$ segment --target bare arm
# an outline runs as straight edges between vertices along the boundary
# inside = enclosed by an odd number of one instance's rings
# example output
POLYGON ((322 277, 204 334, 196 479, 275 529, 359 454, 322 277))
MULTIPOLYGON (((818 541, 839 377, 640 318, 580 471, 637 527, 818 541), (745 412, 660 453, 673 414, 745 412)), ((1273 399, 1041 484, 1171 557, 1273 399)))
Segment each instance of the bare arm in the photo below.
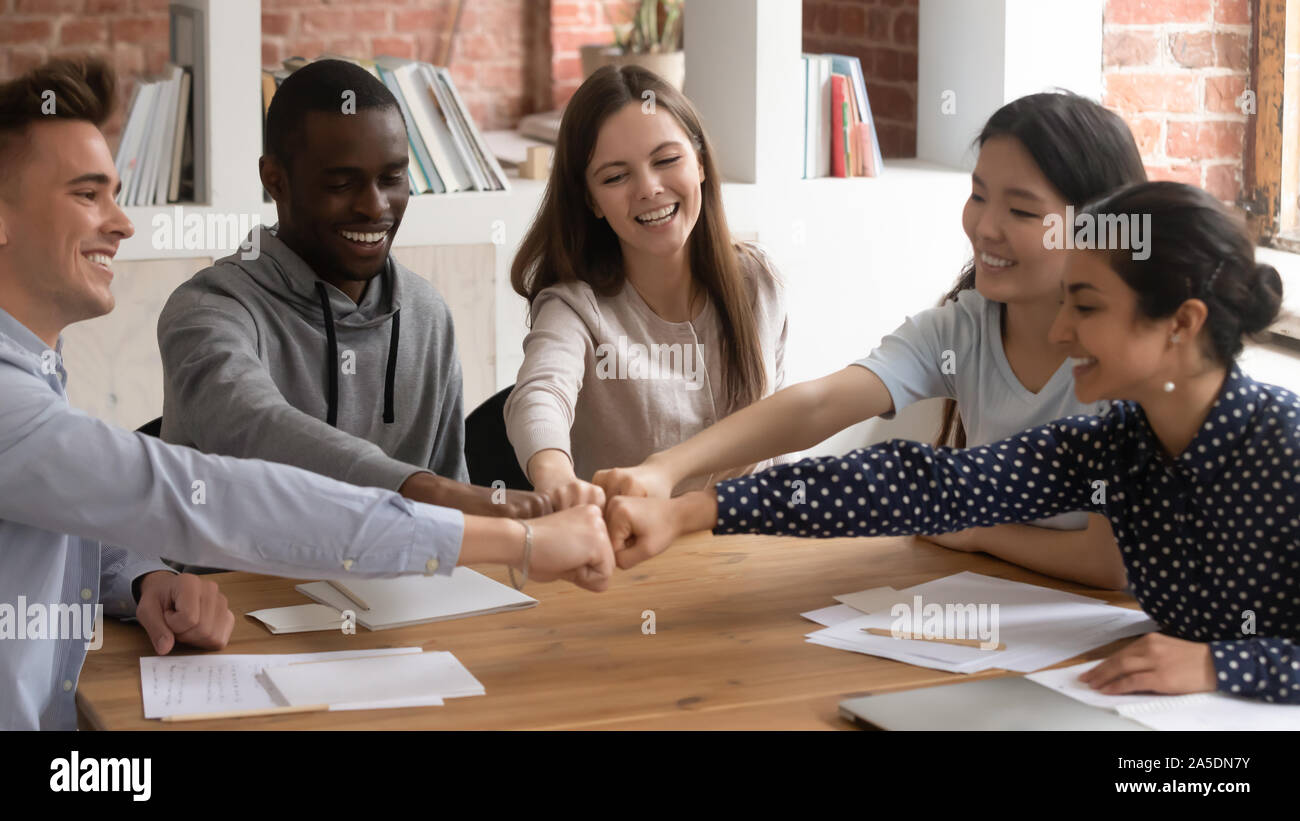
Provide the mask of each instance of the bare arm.
POLYGON ((855 423, 893 410, 893 401, 883 382, 872 371, 854 364, 828 376, 790 386, 733 414, 674 447, 651 456, 638 467, 599 471, 593 479, 610 496, 623 494, 667 497, 678 483, 690 477, 711 474, 808 448, 855 423))
POLYGON ((1109 521, 1101 515, 1090 514, 1086 530, 1062 531, 1021 524, 1005 524, 967 529, 953 533, 921 536, 927 540, 946 547, 969 552, 983 552, 1046 575, 1104 589, 1124 589, 1128 583, 1122 559, 1109 521))

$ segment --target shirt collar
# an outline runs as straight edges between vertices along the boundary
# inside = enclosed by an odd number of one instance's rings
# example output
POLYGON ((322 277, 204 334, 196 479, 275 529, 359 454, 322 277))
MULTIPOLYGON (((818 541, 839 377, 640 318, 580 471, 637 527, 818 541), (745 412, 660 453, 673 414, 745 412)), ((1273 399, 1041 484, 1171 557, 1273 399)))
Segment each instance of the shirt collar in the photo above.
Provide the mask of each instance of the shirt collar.
MULTIPOLYGON (((1254 415, 1258 408, 1258 385, 1234 363, 1227 375, 1216 400, 1193 439, 1176 460, 1177 464, 1195 484, 1208 484, 1228 462, 1238 440, 1244 437, 1251 426, 1254 415)), ((1162 458, 1163 449, 1151 428, 1144 411, 1137 405, 1143 424, 1143 435, 1138 438, 1138 450, 1129 473, 1145 471, 1152 460, 1162 458)))
MULTIPOLYGON (((23 348, 40 358, 50 347, 32 331, 4 310, 0 308, 0 334, 2 334, 23 348)), ((63 341, 61 335, 56 344, 55 352, 60 354, 63 341)))

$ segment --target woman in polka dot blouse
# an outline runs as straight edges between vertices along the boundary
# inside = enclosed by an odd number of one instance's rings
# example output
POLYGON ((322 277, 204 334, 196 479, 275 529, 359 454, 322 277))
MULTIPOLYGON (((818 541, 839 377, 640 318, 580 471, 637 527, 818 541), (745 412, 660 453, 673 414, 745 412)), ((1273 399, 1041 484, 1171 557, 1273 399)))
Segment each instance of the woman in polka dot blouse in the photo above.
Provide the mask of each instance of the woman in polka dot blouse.
POLYGON ((1104 514, 1113 526, 1135 597, 1162 629, 1127 646, 1082 677, 1103 693, 1153 692, 1182 693, 1217 689, 1269 701, 1300 703, 1300 400, 1285 389, 1253 381, 1234 364, 1244 339, 1273 323, 1281 303, 1282 280, 1271 266, 1254 263, 1254 246, 1242 225, 1208 194, 1190 186, 1160 181, 1128 187, 1083 210, 1078 225, 1103 225, 1102 216, 1151 220, 1143 243, 1131 232, 1131 249, 1073 250, 1063 282, 1064 301, 1050 336, 1075 359, 1075 391, 1080 400, 1116 399, 1103 416, 1064 418, 992 444, 959 451, 897 439, 839 457, 808 459, 668 500, 621 497, 612 500, 605 514, 621 568, 660 553, 680 534, 710 527, 718 534, 746 532, 820 537, 924 534, 1023 521, 1079 509, 1104 514))

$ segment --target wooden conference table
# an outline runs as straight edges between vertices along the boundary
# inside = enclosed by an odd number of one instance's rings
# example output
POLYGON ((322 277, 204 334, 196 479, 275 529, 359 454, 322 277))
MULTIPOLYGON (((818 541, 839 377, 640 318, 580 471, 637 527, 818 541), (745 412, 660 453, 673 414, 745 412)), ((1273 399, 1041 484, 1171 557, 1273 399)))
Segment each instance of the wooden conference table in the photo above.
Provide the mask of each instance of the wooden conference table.
MULTIPOLYGON (((713 536, 703 532, 683 539, 661 556, 616 575, 606 593, 593 594, 561 582, 526 585, 540 605, 526 610, 374 632, 359 626, 353 636, 334 631, 273 635, 245 612, 308 602, 286 579, 243 573, 214 575, 237 618, 227 653, 288 653, 421 645, 427 650, 450 650, 483 683, 487 696, 450 699, 441 707, 314 713, 175 723, 144 719, 138 658, 155 653, 140 626, 107 620, 104 647, 88 654, 77 695, 83 729, 618 729, 622 730, 747 729, 851 729, 837 714, 837 703, 845 697, 1003 675, 999 670, 964 676, 806 643, 802 637, 818 627, 798 614, 834 604, 832 596, 885 585, 902 588, 964 570, 1050 586, 1136 607, 1130 596, 1053 580, 986 555, 952 551, 912 538, 814 540, 763 536, 713 536), (646 610, 654 610, 655 634, 643 633, 646 610)), ((1075 659, 1098 658, 1124 645, 1125 639, 1075 659)), ((476 568, 504 582, 504 568, 476 568)))

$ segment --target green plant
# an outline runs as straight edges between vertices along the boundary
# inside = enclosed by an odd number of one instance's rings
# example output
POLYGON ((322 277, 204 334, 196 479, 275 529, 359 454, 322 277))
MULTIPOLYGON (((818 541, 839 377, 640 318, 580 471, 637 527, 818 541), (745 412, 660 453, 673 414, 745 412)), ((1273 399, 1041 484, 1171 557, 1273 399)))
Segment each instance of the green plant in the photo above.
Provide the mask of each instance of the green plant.
POLYGON ((619 24, 614 23, 605 0, 601 0, 606 17, 610 22, 614 32, 615 44, 625 54, 661 53, 677 51, 681 48, 683 0, 639 0, 632 21, 619 24))

